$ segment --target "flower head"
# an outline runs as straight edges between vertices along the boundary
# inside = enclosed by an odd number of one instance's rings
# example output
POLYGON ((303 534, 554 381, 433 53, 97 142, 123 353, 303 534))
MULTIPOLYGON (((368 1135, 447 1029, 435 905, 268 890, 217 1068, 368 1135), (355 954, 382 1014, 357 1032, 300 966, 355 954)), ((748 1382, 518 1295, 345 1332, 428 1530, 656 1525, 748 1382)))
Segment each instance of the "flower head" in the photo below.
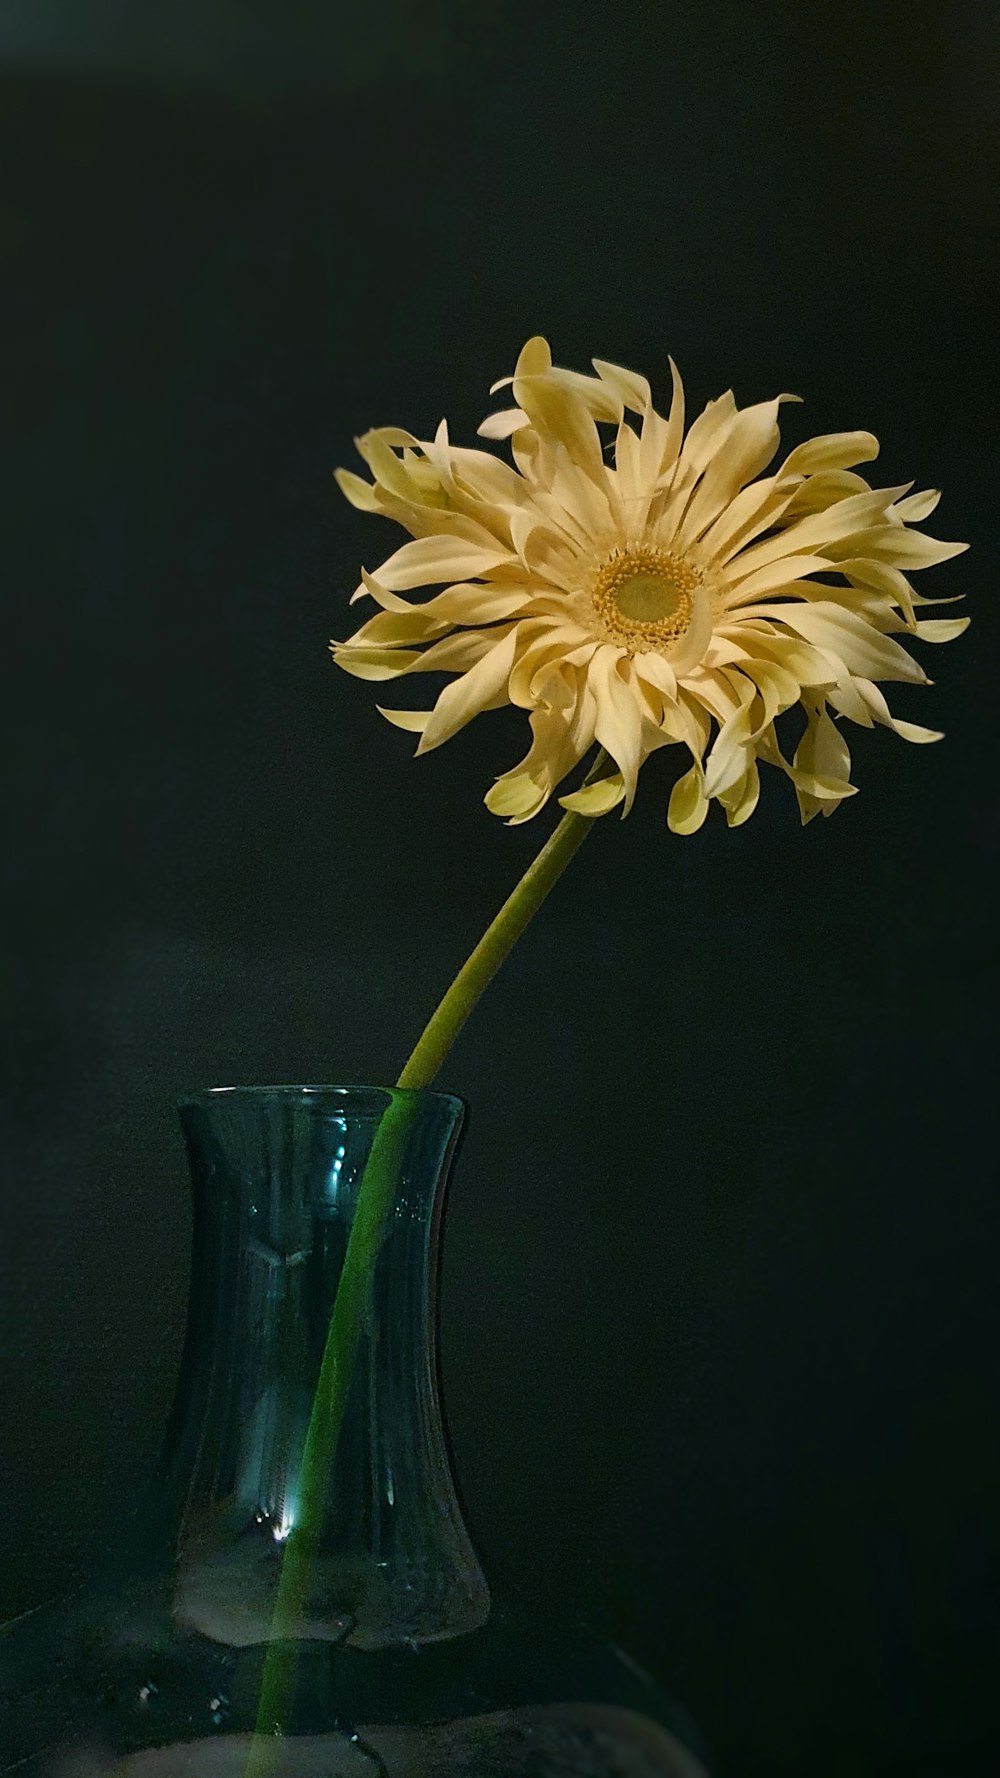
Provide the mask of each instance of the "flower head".
POLYGON ((533 740, 525 758, 487 791, 487 807, 514 823, 534 817, 597 741, 617 769, 559 801, 589 816, 632 805, 640 766, 655 749, 674 744, 691 757, 669 796, 668 824, 684 834, 699 828, 714 797, 735 826, 752 814, 759 795, 758 761, 776 766, 792 780, 804 822, 854 793, 841 718, 923 743, 941 736, 891 715, 877 681, 930 682, 896 635, 943 643, 967 627, 968 618, 917 619, 925 600, 911 586, 909 571, 946 560, 967 546, 934 540, 914 528, 934 510, 938 494, 871 488, 854 467, 877 457, 878 441, 864 431, 823 435, 794 448, 776 472, 763 476, 779 445, 778 410, 787 395, 740 410, 730 391, 708 405, 686 432, 682 381, 671 360, 673 388, 668 416, 656 412, 646 378, 595 358, 593 377, 553 366, 548 344, 536 336, 524 346, 511 379, 516 406, 484 420, 479 434, 510 442, 513 466, 484 450, 453 447, 443 420, 432 442, 393 428, 374 429, 356 442, 375 482, 338 470, 338 486, 355 506, 396 519, 412 536, 352 596, 372 598, 381 610, 347 640, 331 644, 336 663, 362 679, 387 680, 429 670, 454 674, 430 710, 382 709, 389 721, 419 734, 418 754, 440 745, 481 711, 512 704, 528 711, 533 740), (783 754, 774 725, 794 705, 805 715, 791 762, 783 754), (445 589, 415 604, 400 595, 432 585, 445 589))

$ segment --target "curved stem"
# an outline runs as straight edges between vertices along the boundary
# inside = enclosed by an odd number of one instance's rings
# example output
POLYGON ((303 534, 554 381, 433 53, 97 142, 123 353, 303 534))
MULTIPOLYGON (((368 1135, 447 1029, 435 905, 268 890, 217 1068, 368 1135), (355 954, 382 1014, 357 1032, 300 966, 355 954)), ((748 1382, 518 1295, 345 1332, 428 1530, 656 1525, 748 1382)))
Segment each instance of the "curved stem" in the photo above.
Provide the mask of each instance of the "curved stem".
MULTIPOLYGON (((359 1187, 356 1206, 318 1378, 301 1463, 297 1519, 285 1545, 270 1635, 264 1661, 255 1735, 244 1768, 244 1778, 265 1778, 276 1771, 294 1685, 297 1627, 306 1600, 319 1539, 325 1479, 332 1464, 346 1404, 353 1363, 369 1299, 374 1268, 399 1175, 415 1103, 407 1090, 428 1087, 477 1001, 590 830, 595 817, 566 813, 484 934, 442 999, 405 1065, 378 1126, 359 1187)), ((584 782, 589 783, 601 774, 608 756, 601 748, 584 782)))
POLYGON ((244 1778, 266 1778, 275 1771, 294 1686, 297 1627, 307 1600, 320 1536, 325 1488, 345 1410, 354 1360, 370 1296, 373 1271, 396 1190, 417 1101, 394 1089, 378 1124, 363 1173, 328 1330, 301 1460, 296 1518, 284 1549, 268 1645, 264 1658, 255 1734, 244 1769, 244 1778))
MULTIPOLYGON (((397 1084, 400 1088, 421 1088, 430 1085, 464 1023, 517 940, 582 843, 595 818, 566 812, 459 972, 436 1009, 401 1072, 397 1084)), ((606 763, 608 755, 601 748, 585 781, 591 783, 606 763)))

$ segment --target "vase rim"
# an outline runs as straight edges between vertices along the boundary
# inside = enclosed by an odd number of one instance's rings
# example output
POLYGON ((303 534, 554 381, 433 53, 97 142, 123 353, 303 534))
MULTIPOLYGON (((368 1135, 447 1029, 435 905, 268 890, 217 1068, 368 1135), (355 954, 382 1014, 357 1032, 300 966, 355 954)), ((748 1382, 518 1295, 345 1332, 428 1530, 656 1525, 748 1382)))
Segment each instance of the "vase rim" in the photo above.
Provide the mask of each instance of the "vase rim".
POLYGON ((382 1096, 388 1101, 390 1097, 413 1103, 423 1102, 449 1106, 452 1110, 465 1113, 465 1102, 455 1094, 432 1088, 406 1088, 368 1083, 297 1083, 219 1085, 189 1090, 178 1095, 176 1102, 179 1108, 208 1104, 224 1098, 285 1101, 332 1098, 348 1099, 369 1096, 382 1096))

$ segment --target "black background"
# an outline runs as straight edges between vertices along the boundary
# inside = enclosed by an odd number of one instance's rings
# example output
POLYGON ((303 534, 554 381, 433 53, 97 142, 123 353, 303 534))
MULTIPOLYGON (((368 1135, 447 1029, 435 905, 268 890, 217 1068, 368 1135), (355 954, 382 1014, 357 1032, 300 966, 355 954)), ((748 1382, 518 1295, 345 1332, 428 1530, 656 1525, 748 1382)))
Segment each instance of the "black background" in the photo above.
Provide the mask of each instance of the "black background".
POLYGON ((1000 1644, 992 882, 996 853, 995 397, 990 363, 996 149, 990 8, 912 4, 459 5, 40 5, 21 0, 0 29, 5 402, 14 427, 3 480, 11 524, 8 982, 3 1221, 2 1616, 48 1594, 97 1557, 153 1459, 176 1376, 187 1289, 188 1203, 172 1095, 219 1081, 392 1079, 447 982, 553 822, 507 829, 482 809, 481 794, 524 750, 523 714, 492 714, 424 760, 373 712, 379 690, 333 671, 325 642, 355 626, 345 597, 399 538, 346 505, 329 477, 367 426, 389 422, 471 443, 490 385, 537 330, 577 369, 594 353, 648 372, 663 399, 667 351, 681 363, 694 411, 732 382, 741 403, 791 388, 808 404, 782 410, 786 440, 862 425, 883 441, 877 481, 946 487, 932 531, 973 540, 973 553, 927 573, 923 590, 967 593, 975 627, 959 643, 920 655, 937 684, 895 691, 897 713, 948 731, 934 749, 851 729, 860 796, 805 831, 775 773, 749 826, 675 839, 663 822, 673 758, 655 756, 630 819, 602 822, 460 1038, 440 1080, 473 1107, 449 1214, 443 1322, 446 1397, 468 1518, 496 1589, 588 1618, 660 1673, 700 1719, 729 1778, 989 1775, 997 1770, 995 1695, 1000 1644))

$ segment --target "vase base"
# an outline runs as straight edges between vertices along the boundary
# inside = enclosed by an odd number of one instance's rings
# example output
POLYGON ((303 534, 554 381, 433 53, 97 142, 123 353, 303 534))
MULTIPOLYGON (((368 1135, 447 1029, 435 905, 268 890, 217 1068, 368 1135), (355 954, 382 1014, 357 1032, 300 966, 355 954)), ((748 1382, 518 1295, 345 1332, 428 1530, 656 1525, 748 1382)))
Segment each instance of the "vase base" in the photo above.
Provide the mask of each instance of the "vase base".
MULTIPOLYGON (((293 1737, 275 1746, 268 1778, 399 1778, 531 1778, 706 1778, 705 1770, 671 1733, 635 1712, 603 1706, 566 1704, 535 1709, 499 1712, 428 1727, 361 1726, 356 1733, 293 1737)), ((53 1765, 50 1778, 243 1778, 254 1739, 249 1734, 180 1743, 115 1759, 94 1749, 53 1765)))
POLYGON ((318 1643, 286 1644, 295 1675, 284 1736, 264 1743, 253 1734, 264 1675, 265 1647, 226 1650, 193 1634, 157 1636, 151 1621, 95 1636, 93 1610, 73 1612, 66 1602, 62 1612, 39 1612, 6 1645, 0 1691, 11 1686, 0 1706, 0 1772, 23 1778, 245 1778, 251 1747, 267 1747, 266 1778, 707 1778, 696 1733, 659 1689, 619 1651, 580 1631, 556 1633, 496 1611, 485 1628, 456 1642, 370 1653, 318 1643), (31 1629, 30 1645, 17 1648, 31 1629))

